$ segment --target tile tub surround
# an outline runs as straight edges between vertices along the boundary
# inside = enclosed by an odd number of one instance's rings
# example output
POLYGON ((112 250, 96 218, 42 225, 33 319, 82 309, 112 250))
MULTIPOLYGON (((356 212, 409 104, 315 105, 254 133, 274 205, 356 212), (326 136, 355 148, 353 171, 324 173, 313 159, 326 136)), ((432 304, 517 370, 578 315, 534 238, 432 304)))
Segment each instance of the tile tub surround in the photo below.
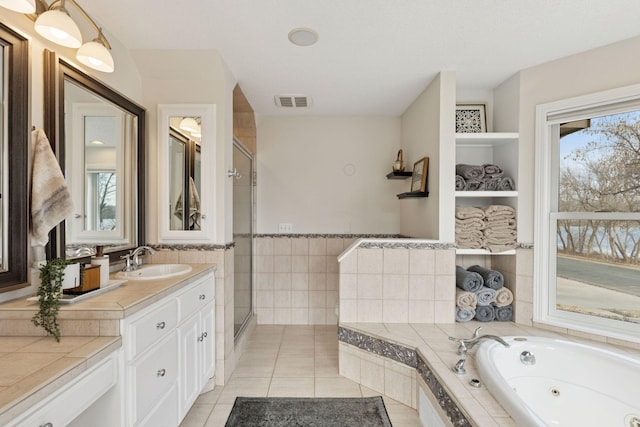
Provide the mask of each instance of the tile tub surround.
MULTIPOLYGON (((485 387, 475 388, 469 385, 471 378, 479 378, 475 365, 473 350, 468 356, 466 375, 457 375, 450 370, 460 357, 456 353, 457 345, 448 339, 449 336, 470 337, 477 326, 483 326, 482 334, 509 335, 528 335, 560 338, 582 342, 590 342, 585 338, 553 332, 548 330, 509 322, 488 323, 472 322, 447 325, 405 324, 341 323, 339 327, 339 364, 340 374, 377 391, 388 393, 387 385, 398 379, 387 380, 387 376, 395 373, 387 367, 400 365, 413 370, 416 377, 416 386, 410 390, 403 390, 405 395, 410 392, 415 396, 418 386, 436 401, 455 425, 471 425, 483 427, 515 426, 514 422, 485 387), (416 353, 416 369, 411 368, 411 358, 405 359, 404 354, 413 349, 416 353), (371 383, 372 369, 377 375, 377 387, 385 386, 384 390, 374 388, 371 383), (398 352, 398 347, 404 351, 398 352)), ((640 354, 640 349, 619 348, 615 351, 640 354)))
POLYGON ((121 347, 121 337, 63 337, 59 343, 51 337, 0 337, 0 425, 6 425, 12 420, 60 388, 74 379, 121 347))
POLYGON ((428 241, 412 240, 371 240, 367 239, 358 241, 339 257, 339 314, 340 322, 405 323, 453 323, 455 319, 455 266, 456 262, 455 245, 428 241))

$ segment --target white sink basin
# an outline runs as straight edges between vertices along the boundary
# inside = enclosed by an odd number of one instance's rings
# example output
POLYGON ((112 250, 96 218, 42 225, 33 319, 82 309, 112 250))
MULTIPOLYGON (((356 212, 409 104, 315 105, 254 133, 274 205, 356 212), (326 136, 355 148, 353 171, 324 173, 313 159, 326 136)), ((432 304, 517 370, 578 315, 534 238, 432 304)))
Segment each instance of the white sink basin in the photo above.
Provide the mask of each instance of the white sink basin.
POLYGON ((116 274, 116 278, 120 279, 135 280, 143 280, 162 279, 180 275, 190 272, 192 270, 191 266, 184 264, 151 264, 136 268, 136 270, 128 272, 120 272, 116 274))

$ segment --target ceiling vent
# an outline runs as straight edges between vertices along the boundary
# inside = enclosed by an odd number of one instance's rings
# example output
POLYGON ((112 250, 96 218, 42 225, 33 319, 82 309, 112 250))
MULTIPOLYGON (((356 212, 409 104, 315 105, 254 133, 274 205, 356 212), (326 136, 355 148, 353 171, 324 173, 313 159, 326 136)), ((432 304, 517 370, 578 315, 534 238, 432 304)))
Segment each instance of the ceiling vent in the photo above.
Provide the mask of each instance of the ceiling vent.
POLYGON ((274 97, 275 102, 278 107, 289 108, 306 108, 311 106, 311 98, 305 95, 279 95, 274 97))

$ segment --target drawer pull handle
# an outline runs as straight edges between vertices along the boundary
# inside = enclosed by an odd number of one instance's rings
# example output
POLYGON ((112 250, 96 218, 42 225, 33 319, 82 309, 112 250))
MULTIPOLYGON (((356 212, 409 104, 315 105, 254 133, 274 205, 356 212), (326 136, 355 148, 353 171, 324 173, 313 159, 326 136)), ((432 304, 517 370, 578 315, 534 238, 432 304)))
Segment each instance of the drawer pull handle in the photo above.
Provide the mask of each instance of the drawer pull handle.
POLYGON ((165 328, 166 324, 163 320, 162 322, 157 323, 156 327, 158 328, 156 329, 161 329, 161 330, 165 328))
POLYGON ((157 371, 157 376, 160 377, 164 377, 166 373, 166 370, 165 369, 161 369, 157 371))
POLYGON ((200 300, 204 300, 206 299, 206 295, 205 294, 201 294, 199 297, 200 300))
POLYGON ((204 336, 203 335, 205 334, 201 334, 198 339, 199 342, 202 342, 204 340, 204 336))
POLYGON ((206 338, 208 334, 207 334, 206 330, 203 334, 204 338, 206 338))
POLYGON ((48 422, 44 424, 39 427, 53 427, 53 424, 50 422, 48 422))

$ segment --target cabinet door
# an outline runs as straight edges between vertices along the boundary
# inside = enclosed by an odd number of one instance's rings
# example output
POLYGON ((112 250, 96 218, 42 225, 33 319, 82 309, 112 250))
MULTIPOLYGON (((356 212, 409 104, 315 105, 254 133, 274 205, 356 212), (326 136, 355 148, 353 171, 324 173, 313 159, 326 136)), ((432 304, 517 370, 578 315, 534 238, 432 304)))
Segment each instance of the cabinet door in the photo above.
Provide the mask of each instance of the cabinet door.
POLYGON ((180 388, 179 392, 180 398, 180 416, 181 420, 185 416, 200 392, 200 351, 201 347, 200 318, 200 314, 196 313, 185 321, 178 329, 179 338, 180 370, 180 388))
POLYGON ((214 302, 210 302, 201 312, 201 334, 203 338, 200 344, 201 350, 200 386, 200 390, 204 387, 210 378, 214 375, 215 369, 215 319, 214 302))

